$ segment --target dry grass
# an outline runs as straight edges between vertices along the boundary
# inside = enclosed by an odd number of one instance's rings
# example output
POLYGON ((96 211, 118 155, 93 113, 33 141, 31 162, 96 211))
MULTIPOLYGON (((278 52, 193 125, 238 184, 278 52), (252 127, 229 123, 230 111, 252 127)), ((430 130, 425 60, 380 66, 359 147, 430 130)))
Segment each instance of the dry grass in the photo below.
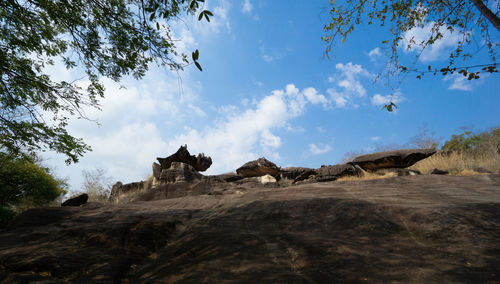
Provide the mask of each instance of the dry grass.
POLYGON ((113 204, 124 204, 129 203, 135 201, 141 196, 148 192, 148 191, 152 189, 154 177, 150 176, 145 182, 144 180, 144 184, 143 188, 136 190, 132 190, 128 192, 121 193, 117 196, 111 201, 107 201, 113 204))
POLYGON ((355 176, 348 176, 342 177, 336 180, 337 181, 344 181, 363 180, 368 180, 381 179, 393 177, 397 176, 397 173, 393 172, 391 172, 384 174, 383 175, 369 172, 363 171, 363 175, 361 177, 355 176))
POLYGON ((419 171, 423 174, 430 174, 435 169, 443 170, 455 175, 468 175, 481 174, 482 169, 495 173, 499 172, 500 168, 500 154, 495 152, 489 153, 458 152, 445 153, 440 152, 430 157, 420 161, 411 167, 410 169, 419 171))

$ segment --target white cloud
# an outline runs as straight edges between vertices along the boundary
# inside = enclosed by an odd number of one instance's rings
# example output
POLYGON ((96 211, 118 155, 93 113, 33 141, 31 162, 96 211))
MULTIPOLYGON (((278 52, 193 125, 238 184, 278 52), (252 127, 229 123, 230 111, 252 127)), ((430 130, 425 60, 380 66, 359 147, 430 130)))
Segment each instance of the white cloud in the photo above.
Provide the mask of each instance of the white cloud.
POLYGON ((309 149, 312 155, 318 155, 326 153, 332 150, 332 149, 329 145, 325 145, 322 147, 315 144, 309 144, 309 149))
POLYGON ((400 102, 404 100, 404 98, 399 90, 397 90, 392 94, 386 95, 384 96, 379 94, 375 94, 371 99, 372 104, 377 106, 389 104, 391 102, 395 103, 395 104, 400 102))
POLYGON ((379 136, 373 136, 375 137, 371 137, 370 140, 376 142, 380 140, 382 138, 379 136))
POLYGON ((444 36, 437 40, 431 45, 425 46, 425 43, 431 35, 437 34, 437 31, 433 31, 433 28, 436 22, 430 22, 423 27, 424 28, 415 27, 409 30, 403 35, 403 39, 399 43, 400 47, 404 50, 405 53, 409 53, 413 52, 420 53, 423 47, 426 49, 421 53, 419 60, 426 62, 437 60, 448 57, 451 48, 455 47, 461 39, 460 33, 453 33, 444 26, 439 27, 439 32, 444 36))
POLYGON ((376 59, 374 58, 381 56, 382 54, 379 47, 377 47, 373 49, 368 53, 368 55, 372 61, 376 59))
POLYGON ((340 71, 340 74, 336 76, 332 76, 328 78, 329 82, 337 84, 335 85, 343 90, 339 91, 337 88, 330 88, 326 91, 330 96, 331 100, 335 103, 335 106, 340 108, 345 107, 348 103, 352 102, 352 97, 362 97, 366 95, 366 90, 361 83, 361 79, 369 78, 373 78, 373 75, 370 73, 360 65, 350 62, 346 64, 340 63, 336 64, 336 69, 340 71))
POLYGON ((274 60, 275 59, 271 56, 264 54, 263 56, 262 54, 262 58, 265 62, 269 62, 268 63, 274 60))
POLYGON ((203 152, 211 156, 214 162, 207 173, 219 173, 229 171, 233 171, 244 163, 263 155, 270 157, 279 158, 277 150, 282 144, 281 138, 272 132, 282 129, 288 131, 291 127, 289 121, 303 114, 308 103, 312 103, 306 96, 306 92, 310 94, 316 91, 311 88, 300 90, 292 84, 288 84, 284 89, 273 91, 255 104, 249 105, 247 109, 229 115, 217 121, 214 125, 205 127, 200 130, 186 128, 183 134, 178 135, 167 142, 169 152, 173 152, 181 145, 187 144, 191 153, 203 152))
POLYGON ((242 4, 242 5, 241 9, 242 13, 250 14, 251 13, 253 9, 253 5, 251 4, 250 0, 244 0, 242 4))
POLYGON ((327 99, 324 95, 320 94, 319 95, 316 89, 310 87, 303 90, 304 94, 308 101, 312 103, 313 104, 322 104, 324 108, 328 108, 331 107, 331 102, 327 100, 327 99))
POLYGON ((452 80, 452 84, 448 87, 448 89, 453 90, 472 91, 472 82, 465 77, 461 74, 453 74, 446 76, 442 79, 445 81, 449 81, 452 80))

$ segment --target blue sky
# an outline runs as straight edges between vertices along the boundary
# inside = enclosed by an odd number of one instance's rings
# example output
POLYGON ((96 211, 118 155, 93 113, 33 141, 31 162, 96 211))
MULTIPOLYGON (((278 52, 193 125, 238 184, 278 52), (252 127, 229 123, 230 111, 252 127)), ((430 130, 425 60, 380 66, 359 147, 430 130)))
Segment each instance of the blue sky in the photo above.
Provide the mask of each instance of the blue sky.
MULTIPOLYGON (((374 84, 373 79, 384 68, 386 57, 381 41, 387 39, 388 32, 377 26, 360 26, 344 44, 335 46, 330 60, 323 57, 325 43, 321 41, 323 26, 328 21, 328 1, 226 1, 218 0, 209 2, 207 8, 215 14, 210 23, 190 17, 174 25, 179 50, 189 54, 196 49, 200 50, 200 62, 204 69, 201 73, 193 66, 178 74, 153 66, 141 82, 126 77, 121 83, 124 87, 105 79, 106 97, 102 102, 102 111, 88 109, 87 116, 100 122, 72 119, 68 129, 74 136, 81 137, 93 148, 78 164, 66 166, 62 155, 48 154, 46 164, 55 168, 56 175, 69 178, 71 190, 81 190, 82 171, 103 168, 112 179, 126 183, 146 179, 151 173, 151 164, 159 157, 167 157, 185 143, 192 154, 203 152, 213 158, 213 166, 205 173, 214 174, 232 171, 247 161, 263 156, 283 167, 290 166, 318 167, 323 164, 338 164, 347 152, 370 152, 383 145, 406 145, 424 124, 443 142, 465 125, 479 131, 500 125, 500 82, 497 73, 471 82, 455 76, 424 76, 422 80, 414 79, 415 75, 409 75, 396 92, 397 111, 390 113, 381 109, 393 91, 380 80, 374 84)), ((421 64, 444 64, 457 36, 447 33, 446 38, 421 55, 421 64)), ((76 71, 68 72, 60 64, 48 69, 54 79, 66 79, 77 76, 76 71)), ((489 59, 480 53, 473 61, 481 63, 489 59)), ((401 50, 403 57, 414 58, 415 53, 401 50)), ((425 34, 425 30, 414 30, 414 36, 425 34)), ((494 31, 493 38, 498 40, 499 33, 494 31)))

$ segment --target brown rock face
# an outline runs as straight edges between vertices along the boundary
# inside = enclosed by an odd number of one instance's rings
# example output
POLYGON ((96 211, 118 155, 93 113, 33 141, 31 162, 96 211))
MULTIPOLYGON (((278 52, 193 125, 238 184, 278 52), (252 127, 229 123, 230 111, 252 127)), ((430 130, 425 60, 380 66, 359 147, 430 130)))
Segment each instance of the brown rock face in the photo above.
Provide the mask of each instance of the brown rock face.
POLYGON ((356 168, 355 166, 348 164, 338 164, 340 165, 327 166, 323 166, 317 170, 317 173, 316 180, 320 182, 331 181, 333 181, 341 177, 348 176, 359 176, 361 175, 361 171, 356 168))
POLYGON ((203 153, 202 153, 197 156, 191 155, 187 149, 187 145, 180 147, 177 152, 170 156, 166 158, 157 158, 161 166, 161 170, 169 169, 172 162, 181 162, 190 165, 197 171, 206 171, 210 167, 212 163, 212 159, 209 157, 205 157, 203 153))
POLYGON ((436 149, 405 149, 403 150, 399 150, 383 152, 365 155, 360 156, 355 159, 349 164, 358 165, 365 170, 373 171, 382 168, 405 168, 410 166, 421 160, 426 158, 436 153, 436 149))
POLYGON ((281 178, 286 178, 291 180, 295 180, 298 177, 306 172, 313 170, 314 169, 309 168, 299 167, 285 167, 287 168, 282 168, 279 173, 281 178))
POLYGON ((256 160, 248 162, 236 170, 237 174, 245 178, 250 177, 259 177, 268 174, 272 176, 276 176, 280 170, 275 164, 262 157, 256 160))
POLYGON ((191 165, 180 162, 172 162, 169 169, 163 169, 160 175, 160 183, 167 183, 186 182, 190 182, 199 181, 202 179, 202 175, 195 170, 191 165))
POLYGON ((132 191, 136 191, 144 188, 144 181, 139 181, 141 182, 134 182, 126 184, 122 184, 122 182, 118 182, 113 185, 111 191, 109 198, 109 200, 115 200, 116 197, 123 193, 126 193, 132 191))
MULTIPOLYGON (((30 209, 22 214, 7 228, 0 230, 0 283, 260 283, 430 283, 497 283, 499 279, 500 256, 500 175, 457 176, 421 175, 376 180, 332 182, 299 185, 280 190, 258 187, 241 192, 242 185, 229 188, 222 194, 190 196, 178 198, 116 205, 88 203, 80 207, 58 207, 30 209)), ((173 193, 178 184, 170 184, 173 193)), ((191 188, 200 191, 204 188, 191 188)))
POLYGON ((84 194, 86 193, 82 194, 73 198, 71 198, 62 203, 61 206, 79 206, 83 205, 87 202, 88 198, 88 194, 84 194))

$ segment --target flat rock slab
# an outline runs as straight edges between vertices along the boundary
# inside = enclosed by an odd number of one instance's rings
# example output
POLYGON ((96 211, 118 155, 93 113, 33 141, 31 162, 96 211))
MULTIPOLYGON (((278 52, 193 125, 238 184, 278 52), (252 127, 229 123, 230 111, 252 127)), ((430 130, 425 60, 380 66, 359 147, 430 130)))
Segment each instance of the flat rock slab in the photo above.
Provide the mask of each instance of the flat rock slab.
POLYGON ((411 166, 417 162, 430 156, 436 153, 436 149, 406 149, 402 150, 399 150, 382 152, 371 154, 359 156, 354 159, 350 164, 357 165, 366 170, 373 171, 378 169, 387 168, 405 168, 411 166))
POLYGON ((300 185, 282 189, 257 188, 241 193, 236 185, 234 194, 193 196, 120 205, 103 205, 88 203, 81 207, 40 208, 26 211, 7 229, 0 231, 0 283, 59 283, 63 282, 96 283, 339 283, 375 282, 386 283, 495 283, 500 281, 500 175, 462 176, 420 175, 365 181, 330 182, 300 185))

